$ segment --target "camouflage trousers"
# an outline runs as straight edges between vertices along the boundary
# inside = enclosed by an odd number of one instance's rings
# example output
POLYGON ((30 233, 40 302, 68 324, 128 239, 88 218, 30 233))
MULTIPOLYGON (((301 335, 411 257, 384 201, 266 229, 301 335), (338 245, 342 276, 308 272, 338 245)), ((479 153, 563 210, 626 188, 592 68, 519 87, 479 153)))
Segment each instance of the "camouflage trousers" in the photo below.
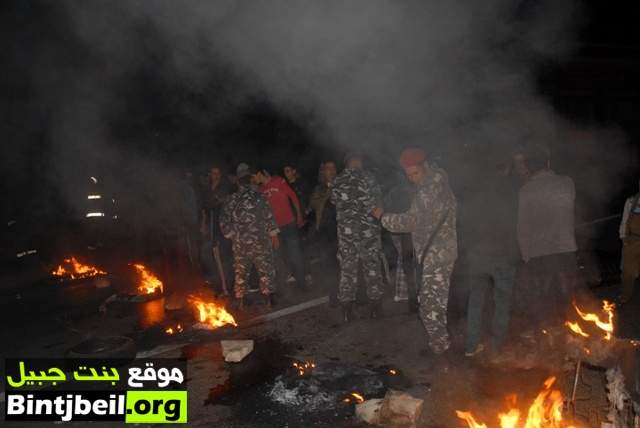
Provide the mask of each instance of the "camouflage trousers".
POLYGON ((425 260, 425 264, 423 269, 421 286, 418 292, 419 309, 420 317, 427 332, 428 336, 428 344, 432 351, 439 354, 447 350, 450 345, 450 341, 447 326, 447 310, 450 280, 455 261, 444 262, 440 261, 430 263, 429 260, 425 260))
POLYGON ((256 246, 255 243, 250 246, 239 243, 234 241, 233 247, 235 279, 234 284, 235 298, 241 298, 246 294, 247 284, 249 280, 252 266, 255 266, 259 279, 260 290, 262 294, 270 294, 274 292, 275 276, 274 258, 273 249, 269 246, 256 246))
POLYGON ((340 274, 338 298, 339 302, 343 303, 355 301, 356 299, 359 261, 361 261, 364 280, 366 285, 367 297, 371 300, 377 300, 381 298, 383 293, 382 286, 381 258, 381 244, 379 235, 360 240, 353 240, 348 237, 339 235, 338 252, 338 258, 340 265, 340 274))

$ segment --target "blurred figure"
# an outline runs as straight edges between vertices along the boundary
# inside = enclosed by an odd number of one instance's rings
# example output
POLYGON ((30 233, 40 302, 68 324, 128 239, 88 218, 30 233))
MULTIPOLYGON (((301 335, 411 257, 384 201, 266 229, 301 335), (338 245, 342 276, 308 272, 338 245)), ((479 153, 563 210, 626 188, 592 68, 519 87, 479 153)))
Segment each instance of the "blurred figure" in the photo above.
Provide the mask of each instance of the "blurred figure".
POLYGON ((325 162, 321 163, 319 171, 319 181, 313 190, 310 197, 310 207, 313 213, 313 218, 312 229, 316 231, 318 236, 322 236, 332 240, 332 235, 337 242, 337 227, 336 222, 335 207, 330 199, 331 191, 331 184, 335 179, 337 172, 335 161, 330 160, 325 162))
POLYGON ((253 183, 259 187, 259 191, 263 194, 269 203, 276 223, 280 231, 280 237, 282 245, 282 254, 285 265, 294 275, 289 275, 287 282, 296 282, 302 288, 311 284, 311 275, 305 275, 305 270, 299 232, 298 228, 302 227, 304 223, 301 206, 295 193, 282 177, 271 176, 264 170, 259 170, 253 176, 253 183), (292 209, 292 204, 295 210, 295 215, 292 209))
POLYGON ((301 178, 297 169, 292 163, 289 163, 284 166, 283 170, 284 176, 287 182, 291 188, 295 193, 299 201, 301 210, 304 216, 306 216, 308 207, 308 201, 307 199, 308 191, 307 187, 302 178, 301 178))
POLYGON ((520 185, 524 184, 528 179, 530 177, 531 173, 528 168, 525 154, 523 149, 513 154, 512 158, 512 162, 511 166, 513 175, 518 179, 520 185))
POLYGON ((199 270, 200 265, 198 251, 199 246, 198 219, 198 199, 196 190, 197 186, 192 173, 188 171, 184 173, 183 181, 180 183, 179 188, 181 199, 179 203, 181 230, 182 239, 186 248, 186 252, 191 268, 192 272, 199 270))
POLYGON ((619 229, 619 236, 623 243, 622 252, 622 273, 621 294, 618 299, 618 304, 623 304, 629 302, 633 295, 635 282, 640 274, 640 193, 628 198, 625 202, 622 219, 619 229))
POLYGON ((467 313, 467 331, 465 347, 465 355, 471 357, 483 351, 485 346, 481 343, 481 337, 487 293, 492 290, 494 308, 491 332, 491 347, 493 352, 499 352, 506 340, 509 328, 512 297, 515 283, 517 266, 520 259, 516 234, 518 202, 517 178, 510 174, 508 164, 488 168, 485 174, 472 185, 465 210, 469 215, 466 231, 469 271, 469 277, 471 281, 467 313))
POLYGON ((260 290, 264 297, 266 305, 270 307, 275 304, 273 297, 275 290, 274 249, 279 248, 278 228, 274 220, 272 212, 265 198, 251 186, 252 176, 250 168, 247 164, 241 163, 237 168, 237 176, 238 190, 229 197, 223 207, 220 218, 220 226, 224 237, 232 241, 233 249, 235 274, 234 291, 240 310, 244 305, 244 297, 247 292, 247 286, 252 266, 256 267, 259 277, 260 290))
POLYGON ((311 227, 311 233, 315 246, 318 250, 320 259, 322 263, 322 271, 331 274, 329 294, 331 304, 337 303, 338 285, 338 278, 333 276, 333 272, 337 273, 337 244, 338 240, 337 235, 337 228, 336 209, 334 204, 330 201, 331 185, 337 174, 337 170, 335 161, 329 160, 321 163, 319 170, 319 182, 315 187, 310 197, 310 208, 312 212, 313 221, 311 227))
POLYGON ((428 335, 429 346, 434 353, 441 354, 449 348, 450 342, 447 327, 447 309, 450 280, 457 254, 456 201, 448 183, 447 175, 443 170, 427 163, 424 152, 417 148, 411 148, 403 151, 400 157, 400 162, 409 180, 418 188, 409 210, 403 213, 384 213, 380 207, 373 210, 373 215, 381 220, 382 226, 391 232, 400 233, 411 233, 417 265, 416 280, 420 285, 418 297, 420 316, 428 335))
POLYGON ((569 177, 558 175, 551 170, 549 152, 544 148, 534 146, 526 156, 526 165, 530 175, 529 180, 520 188, 519 197, 517 235, 520 251, 525 264, 524 268, 528 289, 534 294, 533 301, 535 306, 533 314, 541 328, 557 325, 564 320, 564 311, 568 307, 575 288, 578 268, 576 257, 577 249, 574 230, 575 216, 575 188, 573 180, 569 177))
MULTIPOLYGON (((183 290, 195 272, 200 270, 197 251, 199 247, 198 218, 198 203, 192 174, 186 171, 176 185, 164 190, 168 201, 172 201, 170 208, 170 213, 163 228, 164 232, 164 263, 166 274, 175 289, 171 291, 183 290)), ((167 288, 171 289, 171 285, 167 288)))
POLYGON ((221 167, 216 165, 211 168, 208 177, 207 184, 202 193, 200 230, 203 238, 201 248, 201 259, 204 272, 210 284, 217 284, 217 291, 226 294, 228 286, 231 282, 232 274, 232 253, 231 242, 223 236, 220 226, 220 214, 224 203, 232 192, 231 186, 223 175, 221 167))
POLYGON ((349 153, 345 158, 345 169, 331 182, 331 202, 336 206, 338 238, 338 258, 340 265, 340 274, 338 299, 342 306, 344 323, 353 319, 353 304, 356 299, 359 261, 361 262, 363 274, 371 307, 370 317, 377 318, 382 315, 381 299, 383 294, 380 260, 382 249, 379 223, 371 215, 372 208, 381 205, 381 190, 372 174, 364 170, 362 156, 358 153, 349 153))

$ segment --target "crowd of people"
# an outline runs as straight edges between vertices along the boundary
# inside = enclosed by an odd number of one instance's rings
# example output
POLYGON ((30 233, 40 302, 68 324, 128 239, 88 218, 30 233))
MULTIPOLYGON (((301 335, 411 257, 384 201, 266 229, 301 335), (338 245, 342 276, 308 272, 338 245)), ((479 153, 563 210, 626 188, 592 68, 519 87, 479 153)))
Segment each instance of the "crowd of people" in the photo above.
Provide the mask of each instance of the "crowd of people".
POLYGON ((233 293, 237 307, 243 308, 245 295, 251 291, 260 291, 265 297, 265 304, 274 305, 275 286, 276 282, 284 282, 304 291, 314 286, 309 264, 310 256, 324 263, 332 263, 325 250, 336 247, 336 211, 330 200, 329 185, 335 178, 337 169, 335 161, 329 160, 321 163, 316 186, 310 191, 294 165, 285 165, 282 170, 283 176, 273 175, 266 169, 254 167, 242 162, 229 174, 225 174, 221 166, 212 166, 204 184, 191 183, 198 200, 200 224, 200 263, 208 282, 220 293, 233 293), (252 288, 253 277, 257 279, 258 288, 252 288))
MULTIPOLYGON (((409 311, 417 312, 426 330, 429 349, 436 354, 444 354, 451 344, 447 315, 450 282, 458 256, 459 218, 464 218, 464 254, 470 286, 468 299, 465 356, 473 357, 488 348, 498 354, 508 339, 516 285, 526 289, 533 330, 538 331, 560 323, 580 285, 574 232, 575 190, 572 178, 552 172, 548 149, 536 147, 514 155, 498 165, 488 163, 482 179, 472 183, 461 205, 466 213, 458 213, 458 202, 445 171, 429 160, 421 148, 409 148, 400 153, 399 164, 407 178, 384 188, 366 167, 364 155, 357 152, 348 153, 343 159, 341 172, 335 160, 321 162, 317 182, 310 192, 293 164, 284 164, 281 176, 270 174, 267 170, 240 163, 229 177, 220 166, 211 167, 206 185, 199 192, 200 261, 209 281, 224 293, 233 293, 238 309, 244 308, 244 298, 250 290, 253 270, 266 306, 274 306, 278 283, 285 282, 305 291, 314 286, 309 261, 318 258, 339 273, 328 292, 340 307, 342 321, 349 324, 354 318, 354 306, 360 279, 367 295, 370 318, 382 317, 385 281, 395 283, 395 301, 408 301, 409 311), (388 232, 397 254, 395 280, 391 280, 382 242, 382 234, 388 232), (494 308, 489 342, 486 347, 482 339, 483 318, 491 295, 494 308)), ((637 252, 640 206, 637 196, 628 200, 620 232, 625 244, 622 301, 629 299, 638 273, 637 252)))

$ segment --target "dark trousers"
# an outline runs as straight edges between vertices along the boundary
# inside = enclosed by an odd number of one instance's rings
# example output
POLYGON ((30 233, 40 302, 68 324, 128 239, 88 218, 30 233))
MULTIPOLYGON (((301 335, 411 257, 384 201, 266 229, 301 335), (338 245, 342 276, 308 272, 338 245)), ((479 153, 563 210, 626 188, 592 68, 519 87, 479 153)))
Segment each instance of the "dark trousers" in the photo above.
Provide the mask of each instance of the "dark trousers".
POLYGON ((562 325, 571 306, 571 302, 578 285, 578 266, 575 253, 570 252, 532 258, 524 265, 526 282, 531 299, 532 318, 540 328, 562 325))
POLYGON ((492 291, 494 307, 491 334, 493 350, 498 350, 504 343, 508 333, 511 310, 511 298, 515 283, 516 265, 508 259, 495 257, 495 259, 487 259, 481 266, 473 265, 470 270, 470 277, 472 281, 468 304, 467 317, 467 332, 465 352, 473 352, 480 343, 487 296, 488 292, 492 291))
POLYGON ((325 289, 329 295, 331 303, 337 303, 339 276, 339 264, 337 254, 338 250, 337 243, 337 232, 335 228, 325 228, 320 229, 312 235, 312 243, 313 247, 318 254, 319 264, 317 268, 320 272, 318 276, 318 283, 323 284, 325 289))
POLYGON ((282 259, 291 272, 299 284, 304 281, 305 271, 301 244, 299 232, 296 224, 291 223, 287 225, 279 227, 280 231, 279 238, 281 242, 280 253, 282 259))

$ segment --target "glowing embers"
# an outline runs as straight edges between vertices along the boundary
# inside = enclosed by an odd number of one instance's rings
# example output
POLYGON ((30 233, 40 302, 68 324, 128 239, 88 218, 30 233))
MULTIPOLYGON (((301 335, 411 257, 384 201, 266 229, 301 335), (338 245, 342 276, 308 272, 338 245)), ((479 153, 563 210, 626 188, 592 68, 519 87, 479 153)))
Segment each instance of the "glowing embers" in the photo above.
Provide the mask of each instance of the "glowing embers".
MULTIPOLYGON (((602 318, 596 313, 587 313, 580 309, 574 301, 573 305, 578 316, 584 321, 591 323, 590 325, 594 326, 602 332, 604 332, 603 339, 607 341, 611 340, 614 329, 614 313, 615 305, 606 301, 603 301, 602 310, 603 311, 602 318)), ((591 337, 590 332, 585 331, 586 327, 583 328, 579 322, 574 322, 568 321, 564 324, 575 334, 584 338, 591 337)))
POLYGON ((168 335, 173 335, 181 333, 184 331, 182 326, 180 325, 182 324, 177 324, 175 327, 171 326, 165 329, 165 333, 168 335))
POLYGON ((292 367, 296 370, 297 370, 299 376, 303 376, 308 373, 310 373, 316 366, 315 362, 307 361, 303 362, 295 361, 292 363, 292 367))
POLYGON ((70 258, 64 259, 63 263, 51 272, 52 275, 63 279, 79 279, 97 276, 98 275, 105 275, 107 273, 93 266, 82 264, 72 255, 70 258))
POLYGON ((139 294, 155 294, 153 293, 161 294, 163 291, 163 283, 152 272, 147 269, 144 265, 138 263, 132 265, 140 277, 139 284, 137 288, 139 294))
MULTIPOLYGON (((497 414, 500 428, 514 428, 518 427, 529 428, 573 428, 573 425, 567 425, 563 418, 563 399, 560 391, 552 388, 556 380, 556 377, 550 377, 544 382, 544 386, 528 409, 526 413, 522 412, 516 407, 517 397, 514 395, 507 397, 509 411, 497 414)), ((487 428, 486 424, 478 422, 470 411, 456 411, 457 416, 465 421, 470 428, 487 428)))
POLYGON ((188 300, 195 309, 196 311, 196 317, 200 324, 210 330, 216 329, 225 325, 232 325, 237 327, 237 324, 233 316, 226 310, 224 306, 214 301, 206 301, 200 298, 193 296, 189 296, 188 300))

